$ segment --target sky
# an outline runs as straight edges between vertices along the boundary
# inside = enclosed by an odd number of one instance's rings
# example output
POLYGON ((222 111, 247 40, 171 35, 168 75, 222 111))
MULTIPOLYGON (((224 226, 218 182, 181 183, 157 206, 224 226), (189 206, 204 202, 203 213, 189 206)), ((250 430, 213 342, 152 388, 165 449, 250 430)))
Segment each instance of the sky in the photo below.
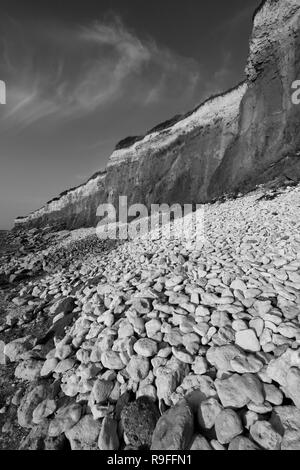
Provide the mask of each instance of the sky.
POLYGON ((0 31, 0 79, 6 83, 7 94, 5 106, 0 104, 0 229, 11 229, 15 217, 24 215, 38 208, 61 192, 84 182, 94 173, 104 167, 117 142, 128 136, 141 135, 159 123, 176 115, 189 111, 213 94, 225 91, 243 80, 252 26, 252 15, 261 0, 150 0, 25 0, 1 0, 0 31))

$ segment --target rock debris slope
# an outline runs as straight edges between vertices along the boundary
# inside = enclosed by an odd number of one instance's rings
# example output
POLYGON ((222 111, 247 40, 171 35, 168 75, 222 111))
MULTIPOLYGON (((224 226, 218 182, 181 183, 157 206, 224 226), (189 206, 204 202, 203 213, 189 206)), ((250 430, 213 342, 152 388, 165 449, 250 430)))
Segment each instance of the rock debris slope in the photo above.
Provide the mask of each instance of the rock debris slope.
POLYGON ((300 78, 300 41, 299 37, 300 9, 299 0, 268 0, 263 2, 254 17, 245 82, 229 92, 209 100, 185 116, 177 117, 156 127, 145 136, 128 138, 121 142, 111 156, 106 171, 95 175, 88 183, 65 193, 36 212, 16 220, 16 227, 38 227, 59 222, 67 228, 77 228, 83 226, 93 226, 97 223, 96 208, 101 203, 112 202, 117 208, 119 195, 126 195, 130 203, 143 203, 149 206, 153 203, 199 203, 208 202, 226 193, 249 189, 277 177, 299 180, 300 174, 299 154, 300 148, 300 107, 292 103, 292 83, 300 78))
MULTIPOLYGON (((14 393, 2 400, 3 432, 10 433, 15 415, 24 433, 21 448, 41 449, 58 448, 114 450, 150 448, 157 450, 220 450, 280 450, 300 448, 300 236, 300 187, 266 191, 260 189, 236 200, 205 205, 205 243, 200 249, 193 237, 186 244, 175 222, 172 239, 167 238, 163 227, 149 236, 122 243, 99 253, 99 246, 92 236, 84 237, 84 232, 52 234, 52 244, 56 243, 56 267, 43 262, 49 273, 42 275, 34 260, 41 264, 42 243, 39 251, 2 259, 1 272, 15 287, 8 299, 15 307, 2 321, 1 338, 5 344, 2 371, 10 370, 14 381, 14 393), (78 261, 76 244, 86 247, 83 261, 78 261), (29 279, 15 283, 26 268, 29 279)), ((31 238, 41 239, 41 234, 33 229, 31 238)), ((190 218, 190 234, 194 227, 190 218)))

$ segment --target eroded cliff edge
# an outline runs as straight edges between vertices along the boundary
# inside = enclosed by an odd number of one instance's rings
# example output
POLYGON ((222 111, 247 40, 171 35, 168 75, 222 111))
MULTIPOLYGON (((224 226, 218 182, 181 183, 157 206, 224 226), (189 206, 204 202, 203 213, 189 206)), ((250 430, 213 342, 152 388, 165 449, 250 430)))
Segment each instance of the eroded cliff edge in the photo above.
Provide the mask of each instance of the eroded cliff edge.
POLYGON ((100 203, 111 202, 117 206, 119 195, 127 195, 129 204, 136 202, 143 203, 149 206, 153 203, 198 203, 207 202, 225 193, 251 187, 282 174, 292 179, 300 179, 300 126, 300 107, 292 104, 292 83, 300 77, 300 0, 265 0, 255 13, 245 82, 226 93, 208 100, 190 113, 158 126, 143 137, 129 138, 119 144, 110 158, 106 171, 93 176, 86 184, 66 192, 28 216, 16 219, 16 226, 29 227, 60 223, 67 228, 97 225, 96 209, 100 203))
POLYGON ((238 133, 232 144, 227 149, 223 159, 212 179, 209 186, 209 194, 220 195, 225 191, 246 185, 251 187, 255 184, 266 181, 283 173, 295 180, 300 178, 300 158, 297 154, 300 147, 300 106, 292 103, 292 83, 300 77, 300 0, 266 0, 255 16, 253 32, 250 44, 250 51, 246 71, 248 87, 241 103, 238 133))

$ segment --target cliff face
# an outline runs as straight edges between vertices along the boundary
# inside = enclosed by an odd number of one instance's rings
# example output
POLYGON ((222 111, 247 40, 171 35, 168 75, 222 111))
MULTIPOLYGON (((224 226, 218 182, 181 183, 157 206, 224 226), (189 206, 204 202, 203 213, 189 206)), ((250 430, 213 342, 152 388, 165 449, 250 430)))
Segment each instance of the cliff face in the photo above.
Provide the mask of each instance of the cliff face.
POLYGON ((295 179, 300 177, 300 160, 296 153, 300 148, 300 107, 292 103, 292 83, 300 77, 300 0, 267 0, 255 16, 253 33, 250 45, 250 52, 246 70, 248 87, 241 104, 239 128, 238 133, 232 144, 227 150, 221 164, 211 180, 209 187, 210 194, 219 195, 225 191, 246 185, 250 187, 258 183, 266 181, 282 172, 295 179))
POLYGON ((128 195, 128 203, 142 202, 149 206, 153 203, 190 203, 209 200, 208 185, 214 173, 223 160, 226 150, 232 143, 238 131, 239 113, 240 104, 247 87, 244 83, 225 95, 209 100, 197 110, 175 124, 171 127, 149 134, 144 138, 128 148, 117 150, 112 154, 107 169, 106 186, 110 202, 117 204, 119 194, 128 195))
POLYGON ((99 203, 112 202, 117 206, 119 195, 127 195, 129 204, 136 202, 148 205, 152 203, 197 203, 206 202, 227 192, 253 186, 283 174, 293 179, 300 179, 299 151, 300 147, 300 107, 292 103, 292 82, 300 78, 300 0, 266 0, 255 14, 245 83, 225 94, 211 99, 189 114, 159 126, 142 138, 129 138, 122 142, 111 156, 106 172, 91 179, 88 183, 68 192, 27 217, 17 219, 16 226, 40 226, 60 222, 70 228, 95 225, 97 221, 96 210, 99 203))
POLYGON ((59 197, 48 202, 45 206, 25 217, 21 217, 15 220, 15 228, 26 227, 41 227, 49 225, 61 226, 67 228, 75 228, 87 226, 91 226, 96 219, 96 213, 98 205, 104 200, 106 193, 104 184, 105 180, 105 171, 93 177, 85 184, 61 194, 59 197))

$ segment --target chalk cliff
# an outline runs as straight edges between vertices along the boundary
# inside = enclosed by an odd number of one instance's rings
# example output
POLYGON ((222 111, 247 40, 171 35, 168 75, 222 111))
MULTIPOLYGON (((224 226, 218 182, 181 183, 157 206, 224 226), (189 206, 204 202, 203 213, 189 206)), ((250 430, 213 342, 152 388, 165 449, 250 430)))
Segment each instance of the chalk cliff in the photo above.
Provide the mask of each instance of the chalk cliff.
POLYGON ((209 186, 209 194, 219 195, 228 190, 247 185, 249 187, 283 173, 292 178, 299 179, 300 175, 300 159, 297 153, 300 148, 300 107, 292 103, 292 83, 300 77, 300 0, 266 0, 261 6, 254 18, 254 24, 246 73, 247 77, 247 90, 241 102, 238 133, 232 144, 227 149, 223 159, 212 179, 209 186))
POLYGON ((42 227, 47 225, 51 225, 64 228, 75 228, 87 226, 91 226, 96 214, 98 205, 104 200, 106 194, 105 187, 105 172, 100 172, 91 177, 87 183, 72 189, 66 191, 47 203, 40 209, 32 213, 25 217, 21 217, 15 220, 15 228, 32 227, 42 227))
POLYGON ((16 227, 29 227, 60 223, 69 228, 92 226, 97 223, 96 208, 100 203, 111 202, 117 205, 119 195, 127 195, 129 204, 137 202, 149 205, 153 203, 198 203, 207 202, 226 193, 252 187, 282 175, 291 179, 300 179, 300 106, 292 103, 292 83, 300 77, 300 0, 265 0, 255 12, 245 82, 228 92, 208 100, 190 113, 175 118, 158 126, 143 137, 132 137, 120 142, 111 156, 106 171, 93 176, 86 184, 66 192, 37 211, 16 220, 16 227))

